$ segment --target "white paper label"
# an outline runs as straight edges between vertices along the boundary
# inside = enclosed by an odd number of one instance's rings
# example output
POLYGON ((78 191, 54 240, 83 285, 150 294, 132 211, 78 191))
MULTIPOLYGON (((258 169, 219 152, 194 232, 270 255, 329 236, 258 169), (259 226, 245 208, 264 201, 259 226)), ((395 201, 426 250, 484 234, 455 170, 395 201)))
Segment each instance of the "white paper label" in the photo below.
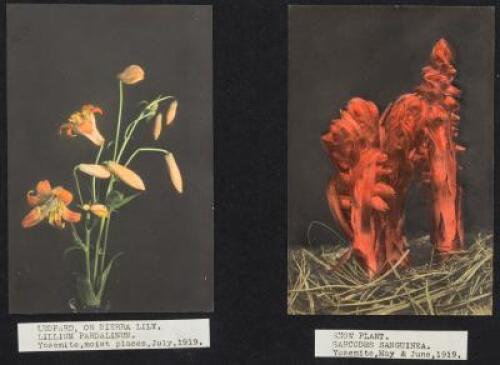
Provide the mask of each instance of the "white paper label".
POLYGON ((31 323, 18 323, 18 352, 76 351, 109 350, 165 349, 196 348, 210 348, 210 340, 209 319, 187 319, 185 320, 150 320, 128 321, 86 321, 31 323))
POLYGON ((409 331, 387 330, 315 330, 315 357, 388 359, 437 360, 467 360, 468 331, 409 331))

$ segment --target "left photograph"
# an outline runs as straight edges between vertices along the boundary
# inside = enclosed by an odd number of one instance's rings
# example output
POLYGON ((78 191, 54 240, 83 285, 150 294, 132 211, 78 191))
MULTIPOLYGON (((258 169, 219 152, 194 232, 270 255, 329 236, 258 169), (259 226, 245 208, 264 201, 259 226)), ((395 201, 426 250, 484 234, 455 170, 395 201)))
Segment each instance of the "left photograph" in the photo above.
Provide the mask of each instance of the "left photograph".
POLYGON ((213 310, 213 142, 212 97, 212 6, 25 5, 7 5, 7 73, 9 313, 192 312, 208 312, 213 310))

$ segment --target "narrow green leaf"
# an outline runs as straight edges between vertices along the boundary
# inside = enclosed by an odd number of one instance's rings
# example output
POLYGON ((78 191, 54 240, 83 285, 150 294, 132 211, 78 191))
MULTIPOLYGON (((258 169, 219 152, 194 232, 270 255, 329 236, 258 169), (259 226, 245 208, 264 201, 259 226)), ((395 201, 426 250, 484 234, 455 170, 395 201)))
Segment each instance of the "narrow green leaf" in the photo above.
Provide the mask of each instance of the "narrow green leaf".
POLYGON ((72 224, 71 223, 72 231, 73 244, 77 247, 85 251, 86 247, 82 240, 81 239, 77 231, 75 226, 72 224))
POLYGON ((79 300, 80 302, 86 304, 84 305, 90 306, 99 305, 100 303, 99 297, 95 295, 95 293, 89 280, 85 278, 81 277, 77 280, 77 289, 79 300))
POLYGON ((117 190, 112 190, 114 191, 111 191, 105 203, 108 207, 112 207, 119 202, 124 199, 124 194, 121 192, 117 190))
POLYGON ((99 299, 101 297, 105 287, 109 274, 114 263, 122 254, 123 256, 123 252, 119 252, 111 258, 111 259, 107 265, 101 276, 101 280, 100 281, 101 283, 98 295, 99 299))
POLYGON ((115 211, 120 208, 131 202, 134 199, 140 195, 142 195, 139 193, 135 193, 137 194, 134 194, 124 198, 123 199, 112 206, 110 207, 112 211, 115 211))
POLYGON ((85 249, 79 246, 73 245, 75 246, 71 246, 65 249, 63 253, 63 257, 64 261, 66 259, 68 254, 73 251, 78 250, 82 250, 80 251, 85 252, 85 249))

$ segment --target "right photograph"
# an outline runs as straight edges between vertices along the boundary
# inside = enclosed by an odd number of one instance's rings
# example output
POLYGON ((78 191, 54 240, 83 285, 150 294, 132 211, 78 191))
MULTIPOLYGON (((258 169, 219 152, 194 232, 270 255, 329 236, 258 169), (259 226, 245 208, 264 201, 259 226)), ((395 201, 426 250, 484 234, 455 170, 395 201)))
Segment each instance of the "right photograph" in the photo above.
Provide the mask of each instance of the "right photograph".
POLYGON ((494 98, 494 6, 289 6, 288 117, 288 315, 492 315, 493 260, 494 98))

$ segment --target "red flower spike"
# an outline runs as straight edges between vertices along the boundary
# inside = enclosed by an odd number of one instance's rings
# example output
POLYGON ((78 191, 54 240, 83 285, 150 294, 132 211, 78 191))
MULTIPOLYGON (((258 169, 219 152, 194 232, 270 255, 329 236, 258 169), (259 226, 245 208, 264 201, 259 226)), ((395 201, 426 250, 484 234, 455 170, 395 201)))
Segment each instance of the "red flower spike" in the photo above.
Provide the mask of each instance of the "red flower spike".
MULTIPOLYGON (((429 184, 433 208, 433 228, 430 236, 438 251, 445 257, 463 247, 463 231, 461 213, 461 190, 457 180, 457 166, 456 153, 465 151, 465 147, 456 144, 454 139, 458 133, 459 89, 452 84, 457 71, 452 64, 454 55, 448 43, 442 38, 435 45, 431 53, 430 65, 423 68, 422 75, 423 80, 414 93, 404 94, 386 108, 381 117, 376 105, 372 102, 357 98, 350 99, 345 110, 340 111, 340 118, 332 121, 329 130, 322 137, 323 144, 338 173, 328 184, 327 197, 331 212, 348 238, 352 240, 352 252, 361 262, 371 278, 399 261, 406 250, 406 239, 404 233, 406 195, 411 182, 416 178, 429 184)), ((401 264, 409 265, 406 257, 401 264)))

